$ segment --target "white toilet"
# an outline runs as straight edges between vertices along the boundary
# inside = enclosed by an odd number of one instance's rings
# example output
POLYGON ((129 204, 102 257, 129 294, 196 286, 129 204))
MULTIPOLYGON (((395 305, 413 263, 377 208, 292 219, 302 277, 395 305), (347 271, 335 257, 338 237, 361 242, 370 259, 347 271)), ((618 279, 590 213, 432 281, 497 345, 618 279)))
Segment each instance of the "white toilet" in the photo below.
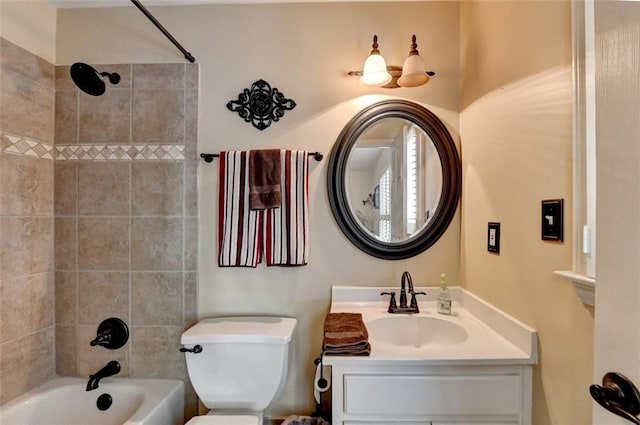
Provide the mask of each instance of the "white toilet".
POLYGON ((263 317, 221 317, 202 320, 182 334, 181 342, 185 349, 195 349, 195 352, 185 352, 188 373, 192 384, 200 400, 211 411, 205 416, 198 416, 191 419, 186 425, 262 425, 264 411, 272 401, 281 395, 287 377, 290 343, 296 323, 295 318, 263 317))

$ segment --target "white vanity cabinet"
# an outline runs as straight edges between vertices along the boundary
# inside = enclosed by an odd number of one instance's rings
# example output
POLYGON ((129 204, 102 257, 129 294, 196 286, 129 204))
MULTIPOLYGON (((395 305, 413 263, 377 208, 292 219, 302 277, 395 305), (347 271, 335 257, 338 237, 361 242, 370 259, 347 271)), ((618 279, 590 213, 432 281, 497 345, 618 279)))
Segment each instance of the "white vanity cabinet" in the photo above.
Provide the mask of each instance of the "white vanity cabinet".
POLYGON ((385 365, 366 361, 361 364, 332 364, 332 425, 401 425, 490 424, 499 425, 505 424, 531 425, 531 366, 429 366, 417 361, 415 365, 385 365))
POLYGON ((532 425, 532 368, 537 362, 537 336, 534 330, 461 288, 450 288, 453 301, 453 315, 443 316, 436 313, 436 291, 432 288, 416 288, 428 294, 420 302, 420 312, 412 315, 388 314, 386 302, 380 302, 380 291, 387 292, 395 288, 333 286, 331 312, 360 312, 367 328, 371 351, 369 356, 323 356, 323 365, 331 367, 332 425, 532 425))

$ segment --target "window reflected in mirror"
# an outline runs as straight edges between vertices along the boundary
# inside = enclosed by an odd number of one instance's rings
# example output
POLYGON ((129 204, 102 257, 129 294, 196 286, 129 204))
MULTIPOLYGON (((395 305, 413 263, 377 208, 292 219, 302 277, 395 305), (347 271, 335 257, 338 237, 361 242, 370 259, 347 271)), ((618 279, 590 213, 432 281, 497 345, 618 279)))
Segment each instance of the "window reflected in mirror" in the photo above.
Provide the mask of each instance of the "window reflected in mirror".
POLYGON ((441 161, 433 142, 423 130, 413 122, 403 118, 392 117, 380 120, 363 131, 349 154, 347 164, 347 195, 351 212, 370 235, 379 241, 392 243, 409 239, 420 232, 428 223, 439 203, 442 190, 442 172, 441 161))

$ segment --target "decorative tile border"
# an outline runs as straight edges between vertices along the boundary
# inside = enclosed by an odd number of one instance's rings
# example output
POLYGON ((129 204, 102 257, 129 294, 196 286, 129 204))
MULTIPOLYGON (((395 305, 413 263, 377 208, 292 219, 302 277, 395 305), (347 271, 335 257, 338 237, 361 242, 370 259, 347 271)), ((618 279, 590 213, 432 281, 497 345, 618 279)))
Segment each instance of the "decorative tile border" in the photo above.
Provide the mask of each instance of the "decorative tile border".
POLYGON ((44 159, 54 159, 54 155, 53 146, 50 144, 21 137, 9 135, 0 132, 0 151, 5 153, 22 156, 26 156, 44 159))
POLYGON ((0 152, 22 156, 28 156, 42 159, 71 160, 107 161, 112 160, 122 161, 133 160, 185 160, 185 148, 184 144, 174 145, 166 144, 158 145, 54 145, 18 136, 9 135, 0 131, 0 152))
POLYGON ((91 160, 95 161, 118 160, 184 160, 185 145, 61 145, 55 145, 55 154, 56 160, 91 160))

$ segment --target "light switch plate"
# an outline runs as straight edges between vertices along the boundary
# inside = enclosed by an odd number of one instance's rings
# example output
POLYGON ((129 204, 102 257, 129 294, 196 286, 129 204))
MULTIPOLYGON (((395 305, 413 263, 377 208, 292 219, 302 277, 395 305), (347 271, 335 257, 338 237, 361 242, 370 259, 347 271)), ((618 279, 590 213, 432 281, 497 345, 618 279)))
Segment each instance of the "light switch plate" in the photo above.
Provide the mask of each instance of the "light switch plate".
POLYGON ((487 250, 492 253, 499 254, 500 250, 500 222, 488 222, 487 246, 487 250))
POLYGON ((550 200, 543 200, 541 210, 541 236, 542 240, 563 242, 564 233, 563 216, 563 209, 564 199, 552 199, 550 200))

